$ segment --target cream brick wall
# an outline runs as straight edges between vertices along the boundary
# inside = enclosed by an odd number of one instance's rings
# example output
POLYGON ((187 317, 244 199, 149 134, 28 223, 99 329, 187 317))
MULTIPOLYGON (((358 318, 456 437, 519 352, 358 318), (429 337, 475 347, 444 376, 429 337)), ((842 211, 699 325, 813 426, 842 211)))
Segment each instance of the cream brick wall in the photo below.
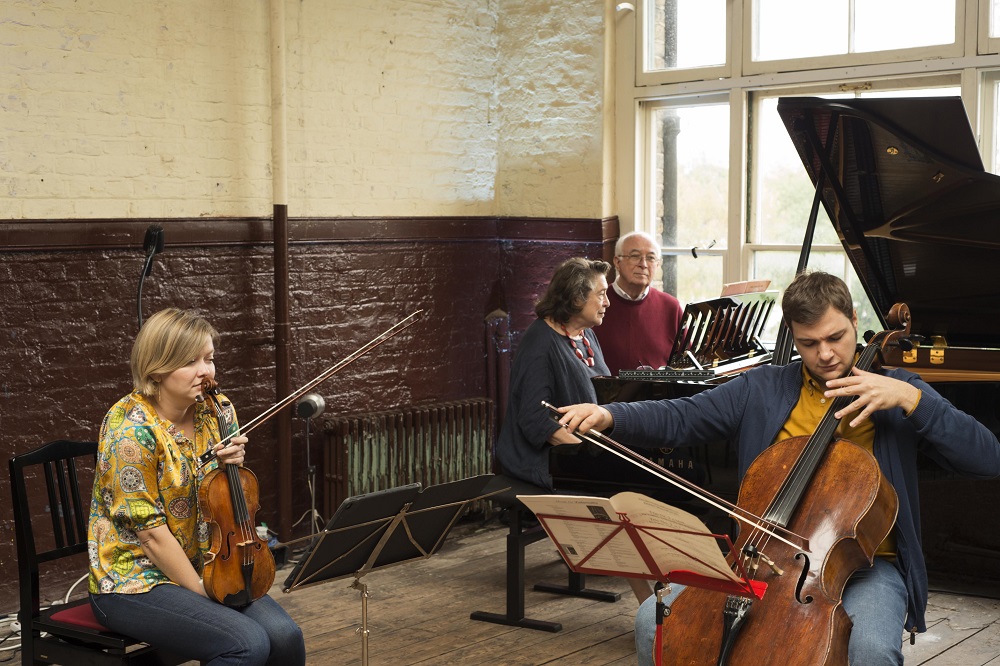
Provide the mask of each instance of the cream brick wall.
POLYGON ((502 133, 498 157, 497 214, 518 216, 528 209, 532 215, 563 217, 601 217, 602 175, 603 51, 604 7, 602 2, 508 0, 499 19, 500 64, 498 69, 499 111, 502 133))
MULTIPOLYGON (((604 0, 374 0, 362 3, 339 0, 289 0, 286 6, 289 215, 296 216, 509 215, 573 217, 601 217, 604 0)), ((267 0, 5 0, 0 10, 0 216, 4 219, 271 215, 269 13, 267 0)))

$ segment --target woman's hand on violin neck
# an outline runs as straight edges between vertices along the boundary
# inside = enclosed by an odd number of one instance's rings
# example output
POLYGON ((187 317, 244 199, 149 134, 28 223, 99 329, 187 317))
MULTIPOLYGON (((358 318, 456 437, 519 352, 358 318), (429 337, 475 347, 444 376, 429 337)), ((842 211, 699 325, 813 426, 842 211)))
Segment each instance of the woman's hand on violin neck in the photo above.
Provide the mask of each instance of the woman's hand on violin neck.
POLYGON ((849 397, 857 396, 849 405, 837 412, 835 416, 842 419, 855 415, 849 424, 853 428, 876 411, 898 407, 904 410, 908 414, 915 408, 920 398, 920 390, 906 382, 883 375, 854 368, 849 376, 827 381, 825 394, 826 398, 849 397))
POLYGON ((585 403, 556 408, 564 415, 558 421, 568 432, 573 433, 577 432, 585 434, 591 430, 602 431, 611 428, 614 424, 612 414, 606 409, 598 405, 589 403, 585 403))
POLYGON ((214 449, 220 462, 226 465, 240 465, 244 462, 245 454, 245 446, 249 439, 244 436, 233 437, 225 446, 217 444, 214 449))

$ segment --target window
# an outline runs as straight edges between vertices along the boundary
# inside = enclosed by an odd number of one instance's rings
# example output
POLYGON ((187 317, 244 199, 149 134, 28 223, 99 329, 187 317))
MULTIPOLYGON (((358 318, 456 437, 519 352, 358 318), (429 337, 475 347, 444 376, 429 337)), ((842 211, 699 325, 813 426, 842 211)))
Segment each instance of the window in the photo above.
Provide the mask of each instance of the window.
POLYGON ((728 137, 729 110, 727 102, 703 102, 668 105, 652 104, 647 110, 650 159, 647 163, 650 173, 644 180, 652 185, 647 190, 647 216, 653 223, 652 233, 661 240, 664 253, 662 268, 664 288, 673 293, 686 293, 700 299, 718 295, 717 287, 723 278, 722 257, 727 247, 729 142, 728 137))
POLYGON ((649 31, 646 40, 646 70, 687 69, 725 65, 727 61, 726 4, 725 0, 658 0, 647 4, 649 31))
MULTIPOLYGON (((618 57, 634 75, 618 77, 618 192, 622 230, 643 229, 662 239, 664 250, 662 286, 685 302, 717 296, 725 283, 758 278, 772 279, 772 288, 782 289, 794 274, 814 194, 813 187, 775 110, 780 96, 962 95, 988 169, 1000 164, 1000 55, 977 55, 975 45, 966 45, 966 13, 977 8, 974 0, 647 0, 635 3, 638 11, 617 14, 618 57)), ((844 276, 855 295, 863 327, 877 328, 877 319, 829 221, 821 207, 809 265, 844 276)), ((985 44, 1000 47, 1000 0, 983 0, 968 33, 979 37, 979 51, 985 44)))
POLYGON ((956 42, 956 0, 757 0, 753 3, 754 16, 752 40, 753 60, 782 60, 949 45, 956 42))
MULTIPOLYGON (((627 42, 635 49, 636 72, 635 81, 638 85, 701 80, 740 75, 809 70, 832 67, 963 57, 966 5, 975 6, 975 0, 711 0, 639 0, 636 20, 637 30, 627 42)), ((982 21, 989 21, 989 31, 984 27, 980 37, 983 53, 1000 51, 1000 21, 996 7, 1000 0, 982 0, 982 21)))

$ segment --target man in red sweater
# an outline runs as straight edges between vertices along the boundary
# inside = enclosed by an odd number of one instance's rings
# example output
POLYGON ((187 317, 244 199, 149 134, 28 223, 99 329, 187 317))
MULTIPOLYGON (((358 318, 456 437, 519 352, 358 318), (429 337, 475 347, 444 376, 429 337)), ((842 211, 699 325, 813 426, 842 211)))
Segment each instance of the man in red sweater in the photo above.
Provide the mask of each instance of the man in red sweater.
POLYGON ((635 369, 641 366, 660 368, 668 364, 671 350, 680 326, 683 309, 675 297, 651 286, 656 268, 661 260, 660 246, 648 233, 637 231, 623 235, 616 243, 614 262, 617 277, 607 294, 611 304, 606 312, 602 325, 595 330, 612 376, 616 376, 621 369, 635 369))

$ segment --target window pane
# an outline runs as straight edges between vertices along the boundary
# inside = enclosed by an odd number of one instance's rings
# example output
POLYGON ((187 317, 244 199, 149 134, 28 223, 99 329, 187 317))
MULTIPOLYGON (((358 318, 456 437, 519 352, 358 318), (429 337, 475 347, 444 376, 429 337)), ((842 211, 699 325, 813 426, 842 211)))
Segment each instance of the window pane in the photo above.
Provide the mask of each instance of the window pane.
MULTIPOLYGON (((757 170, 756 191, 753 196, 754 212, 757 234, 756 242, 768 244, 802 244, 815 192, 811 181, 777 111, 777 98, 765 98, 759 105, 759 117, 755 119, 755 126, 758 133, 756 153, 753 163, 757 170)), ((824 208, 820 206, 813 243, 824 244, 840 244, 835 231, 824 208)))
POLYGON ((753 43, 753 59, 757 61, 833 55, 847 52, 849 27, 848 23, 849 11, 848 0, 754 0, 755 16, 753 43))
POLYGON ((723 262, 721 256, 700 254, 697 259, 689 253, 682 255, 665 257, 663 264, 663 290, 676 296, 684 307, 688 303, 718 297, 721 293, 723 282, 723 262))
POLYGON ((946 44, 952 44, 955 39, 955 0, 856 0, 856 20, 853 52, 866 52, 946 44))
POLYGON ((650 195, 654 197, 650 207, 657 221, 655 233, 659 232, 663 248, 725 248, 727 237, 729 110, 727 104, 659 108, 652 111, 654 149, 656 157, 654 186, 650 195))
POLYGON ((654 70, 693 68, 726 64, 726 15, 725 0, 655 0, 647 4, 652 13, 647 41, 647 69, 654 70))
POLYGON ((956 0, 754 0, 753 57, 756 61, 813 57, 948 44, 955 42, 956 0))
MULTIPOLYGON (((852 266, 843 251, 814 252, 810 256, 808 270, 820 270, 841 277, 849 286, 859 318, 859 336, 868 330, 881 331, 882 326, 863 288, 857 279, 852 266)), ((771 279, 770 290, 783 291, 794 277, 798 259, 798 252, 760 251, 753 254, 751 270, 753 279, 771 279)), ((761 339, 766 342, 773 342, 776 338, 780 320, 780 308, 769 320, 761 339)))
POLYGON ((1000 37, 1000 0, 992 0, 990 4, 990 37, 1000 37))

